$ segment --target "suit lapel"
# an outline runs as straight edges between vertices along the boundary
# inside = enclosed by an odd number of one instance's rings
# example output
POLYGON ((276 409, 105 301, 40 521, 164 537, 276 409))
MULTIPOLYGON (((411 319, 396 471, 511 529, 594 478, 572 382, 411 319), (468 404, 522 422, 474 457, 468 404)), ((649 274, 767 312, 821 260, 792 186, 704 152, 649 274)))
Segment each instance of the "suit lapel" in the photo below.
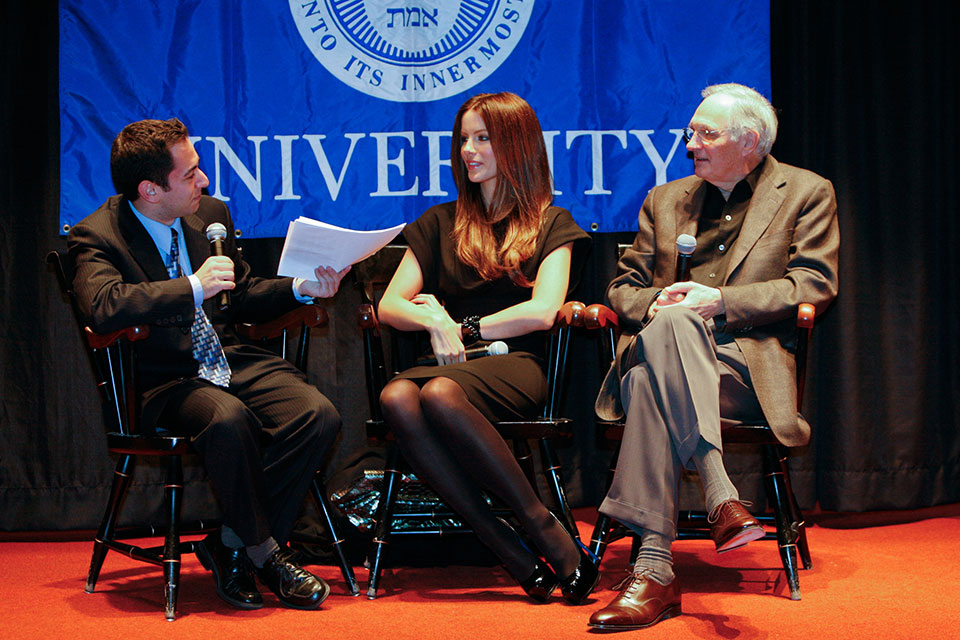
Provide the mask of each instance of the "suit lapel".
POLYGON ((166 265, 153 239, 133 213, 127 201, 123 200, 120 205, 118 222, 121 234, 130 250, 130 258, 137 263, 147 276, 149 281, 168 280, 169 276, 166 265))
POLYGON ((772 157, 768 156, 745 215, 740 232, 730 252, 724 283, 726 285, 729 279, 768 227, 780 209, 784 199, 781 188, 786 182, 778 168, 778 163, 772 157))
POLYGON ((192 214, 193 215, 184 216, 181 221, 188 253, 193 271, 196 272, 211 254, 210 249, 210 245, 206 238, 203 220, 199 216, 192 214))
MULTIPOLYGON (((702 210, 706 192, 706 185, 705 181, 700 180, 686 192, 685 196, 678 201, 675 219, 676 223, 672 240, 681 234, 685 233, 695 237, 697 233, 698 221, 702 210)), ((674 261, 677 255, 673 255, 674 261)))

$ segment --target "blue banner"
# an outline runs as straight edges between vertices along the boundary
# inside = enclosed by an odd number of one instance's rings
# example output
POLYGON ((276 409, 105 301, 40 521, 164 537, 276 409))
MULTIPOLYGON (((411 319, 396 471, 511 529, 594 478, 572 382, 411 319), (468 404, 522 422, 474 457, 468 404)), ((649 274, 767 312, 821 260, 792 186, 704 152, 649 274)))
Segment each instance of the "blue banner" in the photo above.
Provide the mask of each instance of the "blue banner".
POLYGON ((482 92, 513 91, 531 103, 541 121, 554 173, 555 203, 570 210, 583 229, 608 232, 636 229, 636 214, 649 187, 693 173, 680 134, 698 104, 700 89, 712 83, 737 81, 770 96, 769 12, 767 0, 581 0, 294 0, 278 2, 140 0, 136 2, 60 0, 61 222, 65 231, 114 193, 109 172, 109 144, 126 123, 141 119, 178 117, 189 127, 213 196, 226 200, 245 237, 284 237, 288 222, 302 215, 353 229, 383 229, 415 218, 430 205, 457 197, 450 171, 450 132, 457 109, 469 96, 482 92))

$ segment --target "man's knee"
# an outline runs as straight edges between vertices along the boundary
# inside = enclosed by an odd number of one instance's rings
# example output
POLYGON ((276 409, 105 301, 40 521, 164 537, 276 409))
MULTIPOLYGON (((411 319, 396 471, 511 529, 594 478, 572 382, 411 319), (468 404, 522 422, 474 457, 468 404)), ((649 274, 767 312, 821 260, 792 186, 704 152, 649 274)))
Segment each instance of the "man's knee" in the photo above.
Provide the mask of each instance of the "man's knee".
POLYGON ((312 385, 305 385, 305 405, 309 408, 307 418, 304 422, 311 431, 314 439, 325 444, 334 441, 341 428, 341 417, 337 409, 329 399, 312 385))
POLYGON ((256 447, 262 425, 258 418, 241 402, 228 396, 211 408, 204 418, 206 424, 200 429, 195 442, 199 448, 213 446, 218 449, 234 451, 251 447, 256 447))
POLYGON ((686 307, 675 305, 671 305, 661 309, 656 313, 651 321, 644 330, 645 332, 649 329, 668 327, 698 327, 703 325, 703 320, 697 313, 686 307))
POLYGON ((641 350, 643 357, 637 359, 646 360, 648 352, 662 352, 673 353, 683 345, 705 343, 704 338, 710 333, 706 324, 700 316, 688 308, 676 306, 669 306, 657 312, 653 319, 639 334, 637 347, 641 350))

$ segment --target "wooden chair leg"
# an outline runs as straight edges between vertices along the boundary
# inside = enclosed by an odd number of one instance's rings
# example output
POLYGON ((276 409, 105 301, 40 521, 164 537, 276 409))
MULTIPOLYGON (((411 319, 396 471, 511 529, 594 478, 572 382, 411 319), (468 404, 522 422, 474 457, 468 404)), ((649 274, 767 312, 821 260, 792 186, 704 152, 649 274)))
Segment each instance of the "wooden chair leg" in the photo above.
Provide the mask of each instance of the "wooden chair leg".
POLYGON ((532 450, 528 440, 521 438, 513 439, 514 456, 531 486, 537 491, 538 485, 536 479, 532 450))
POLYGON ((180 456, 169 456, 167 480, 165 487, 165 494, 167 510, 167 527, 163 555, 165 606, 165 616, 168 621, 175 620, 180 577, 181 562, 180 541, 180 522, 181 498, 183 487, 182 461, 180 456))
POLYGON ((801 560, 802 568, 808 570, 812 568, 812 561, 807 541, 805 521, 794 494, 787 464, 786 450, 778 446, 780 465, 783 474, 787 495, 789 499, 789 503, 791 518, 795 525, 795 529, 797 532, 797 549, 801 560))
POLYGON ((331 515, 331 510, 324 486, 320 479, 319 475, 315 475, 312 485, 312 496, 321 515, 332 540, 332 545, 335 552, 350 595, 358 596, 360 592, 353 569, 348 560, 343 545, 344 541, 338 533, 331 515))
POLYGON ((613 519, 603 513, 598 515, 591 538, 590 549, 597 559, 597 563, 599 566, 610 540, 611 531, 614 524, 613 519))
POLYGON ((105 542, 113 539, 120 508, 131 481, 132 473, 135 462, 133 455, 121 455, 116 466, 110 495, 106 510, 95 538, 93 551, 85 589, 86 593, 93 593, 105 558, 109 549, 105 542))
MULTIPOLYGON (((606 515, 598 513, 591 539, 591 550, 597 558, 597 564, 599 565, 608 545, 612 540, 613 529, 619 525, 613 519, 606 515)), ((618 442, 611 458, 609 466, 606 475, 604 492, 606 493, 612 484, 615 473, 620 450, 620 442, 618 442)))
POLYGON ((578 543, 580 542, 578 527, 566 499, 561 473, 562 468, 555 454, 552 446, 547 438, 540 438, 539 443, 542 463, 557 511, 559 511, 558 517, 578 543))
POLYGON ((629 559, 629 567, 632 571, 633 566, 636 562, 641 546, 641 540, 640 536, 632 532, 631 533, 631 551, 629 559))
POLYGON ((801 519, 799 526, 799 534, 797 540, 797 547, 803 569, 808 570, 812 568, 812 561, 807 540, 805 523, 801 519))
POLYGON ((766 472, 768 494, 773 502, 779 551, 790 591, 791 600, 801 600, 798 571, 796 559, 798 531, 792 517, 785 479, 785 472, 776 445, 763 445, 764 465, 766 472))
POLYGON ((380 574, 382 569, 382 562, 392 525, 393 514, 401 473, 399 466, 399 453, 398 446, 394 443, 388 444, 385 460, 383 482, 377 513, 377 524, 369 558, 370 565, 367 595, 368 599, 376 599, 378 590, 380 574))

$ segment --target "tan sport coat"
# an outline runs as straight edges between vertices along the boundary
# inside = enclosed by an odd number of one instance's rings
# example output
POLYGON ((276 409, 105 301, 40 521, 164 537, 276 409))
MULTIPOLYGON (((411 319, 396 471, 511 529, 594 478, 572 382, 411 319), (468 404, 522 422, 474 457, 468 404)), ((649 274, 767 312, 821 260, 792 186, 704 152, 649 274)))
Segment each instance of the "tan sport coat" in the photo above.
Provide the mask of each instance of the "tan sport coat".
MULTIPOLYGON (((831 182, 811 172, 780 163, 769 155, 761 166, 741 230, 730 251, 726 276, 720 286, 726 313, 715 318, 718 328, 733 334, 744 355, 759 402, 771 429, 783 444, 796 447, 808 443, 811 426, 799 415, 796 398, 796 368, 792 352, 797 305, 805 302, 814 304, 820 314, 837 295, 839 234, 834 190, 831 182)), ((648 309, 660 290, 673 281, 677 258, 676 237, 684 232, 695 236, 708 183, 692 175, 651 189, 639 213, 639 230, 632 247, 625 252, 618 265, 618 274, 606 291, 607 304, 618 314, 622 333, 617 346, 617 359, 609 369, 596 402, 596 412, 602 419, 615 420, 623 415, 619 393, 624 353, 644 324, 648 309)))

